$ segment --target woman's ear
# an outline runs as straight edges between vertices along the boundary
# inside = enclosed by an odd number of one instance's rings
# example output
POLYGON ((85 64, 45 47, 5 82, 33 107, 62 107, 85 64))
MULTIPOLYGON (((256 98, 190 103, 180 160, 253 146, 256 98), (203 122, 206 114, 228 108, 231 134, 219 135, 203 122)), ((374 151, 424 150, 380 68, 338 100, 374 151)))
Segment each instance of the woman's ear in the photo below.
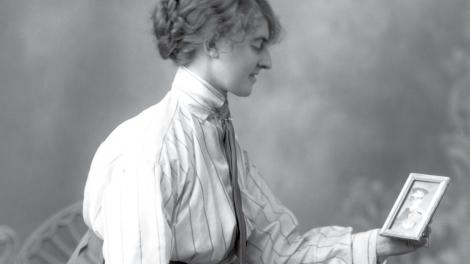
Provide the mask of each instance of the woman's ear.
POLYGON ((219 57, 219 53, 215 43, 212 41, 205 41, 204 44, 204 50, 209 57, 215 59, 219 57))

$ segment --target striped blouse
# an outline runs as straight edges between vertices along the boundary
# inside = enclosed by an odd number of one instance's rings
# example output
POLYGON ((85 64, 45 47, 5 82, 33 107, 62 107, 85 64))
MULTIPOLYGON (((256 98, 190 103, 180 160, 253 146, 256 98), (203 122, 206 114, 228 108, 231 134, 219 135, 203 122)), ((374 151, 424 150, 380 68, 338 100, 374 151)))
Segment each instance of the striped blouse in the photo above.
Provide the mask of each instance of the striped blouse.
MULTIPOLYGON (((228 166, 223 149, 222 132, 222 122, 217 113, 228 98, 183 66, 178 69, 170 91, 160 102, 118 126, 100 146, 94 157, 86 185, 83 211, 86 224, 104 241, 103 254, 107 264, 136 263, 148 264, 167 263, 172 259, 190 263, 233 263, 237 258, 234 252, 236 222, 228 166)), ((352 235, 352 228, 333 226, 315 228, 304 234, 297 232, 297 218, 275 197, 246 154, 237 143, 238 176, 247 230, 247 254, 249 263, 339 263, 376 264, 376 230, 352 235)))

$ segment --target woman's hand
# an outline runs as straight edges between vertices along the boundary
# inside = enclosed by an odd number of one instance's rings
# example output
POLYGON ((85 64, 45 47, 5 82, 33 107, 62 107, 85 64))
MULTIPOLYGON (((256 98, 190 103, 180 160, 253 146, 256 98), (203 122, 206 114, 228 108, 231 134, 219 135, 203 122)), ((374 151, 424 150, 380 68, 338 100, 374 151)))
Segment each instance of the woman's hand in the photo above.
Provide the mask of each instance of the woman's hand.
POLYGON ((390 256, 400 255, 412 252, 428 244, 428 238, 432 228, 428 227, 423 234, 423 237, 418 241, 405 240, 401 239, 391 238, 379 235, 377 237, 377 243, 376 248, 379 261, 383 260, 390 256))

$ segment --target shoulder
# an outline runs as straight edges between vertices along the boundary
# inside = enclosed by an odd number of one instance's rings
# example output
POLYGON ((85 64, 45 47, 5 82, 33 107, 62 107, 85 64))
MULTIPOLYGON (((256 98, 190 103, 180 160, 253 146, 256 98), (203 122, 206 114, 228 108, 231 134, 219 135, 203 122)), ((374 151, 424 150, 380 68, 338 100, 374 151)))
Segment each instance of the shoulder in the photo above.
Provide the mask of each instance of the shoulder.
POLYGON ((151 152, 155 154, 156 148, 161 148, 163 139, 173 121, 178 108, 178 101, 168 93, 160 102, 147 108, 135 116, 119 124, 107 137, 100 145, 95 155, 105 157, 109 160, 113 160, 120 156, 130 154, 137 150, 151 152))

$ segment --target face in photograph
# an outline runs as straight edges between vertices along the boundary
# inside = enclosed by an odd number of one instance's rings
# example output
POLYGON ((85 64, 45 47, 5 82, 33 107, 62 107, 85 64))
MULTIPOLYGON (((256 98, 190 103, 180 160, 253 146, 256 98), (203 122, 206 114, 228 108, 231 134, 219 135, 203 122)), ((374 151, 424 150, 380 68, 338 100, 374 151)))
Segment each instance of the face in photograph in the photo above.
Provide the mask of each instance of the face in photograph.
POLYGON ((410 191, 404 204, 404 205, 400 211, 392 228, 400 232, 415 232, 414 228, 418 227, 422 220, 424 219, 427 207, 429 201, 428 197, 430 192, 427 188, 415 186, 410 191))

